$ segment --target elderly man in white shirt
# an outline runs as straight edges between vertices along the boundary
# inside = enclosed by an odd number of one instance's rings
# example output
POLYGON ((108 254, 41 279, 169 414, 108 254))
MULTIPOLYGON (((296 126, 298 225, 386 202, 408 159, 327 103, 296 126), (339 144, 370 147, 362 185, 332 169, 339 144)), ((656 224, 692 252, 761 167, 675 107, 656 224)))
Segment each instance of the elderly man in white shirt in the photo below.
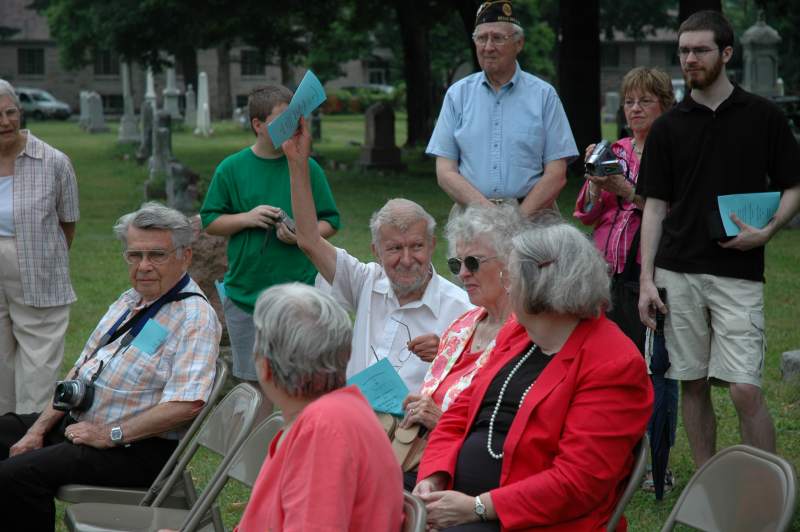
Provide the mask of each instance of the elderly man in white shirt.
MULTIPOLYGON (((308 159, 310 152, 310 136, 303 119, 296 135, 284 143, 283 149, 288 159, 291 178, 292 209, 295 216, 297 245, 304 251, 326 281, 331 284, 332 295, 349 310, 356 313, 351 357, 347 371, 348 378, 383 358, 388 358, 411 391, 419 390, 430 361, 436 356, 440 334, 456 318, 472 307, 464 291, 436 273, 431 263, 436 241, 434 234, 435 220, 419 205, 407 199, 392 199, 373 215, 370 224, 372 235, 372 250, 377 262, 363 263, 343 249, 334 247, 319 234, 309 178, 308 159)), ((289 232, 282 223, 278 228, 278 232, 289 232)))

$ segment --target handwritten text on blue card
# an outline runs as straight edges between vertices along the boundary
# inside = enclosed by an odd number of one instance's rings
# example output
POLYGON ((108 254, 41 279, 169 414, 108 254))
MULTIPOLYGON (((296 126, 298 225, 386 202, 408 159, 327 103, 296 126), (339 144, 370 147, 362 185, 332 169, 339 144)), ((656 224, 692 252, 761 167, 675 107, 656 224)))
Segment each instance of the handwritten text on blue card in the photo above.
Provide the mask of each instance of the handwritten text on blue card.
POLYGON ((384 358, 355 375, 346 381, 350 385, 356 385, 375 411, 393 414, 399 416, 404 416, 402 405, 403 401, 408 394, 408 388, 388 359, 384 358))
POLYGON ((780 201, 780 192, 766 192, 764 193, 756 193, 738 194, 718 196, 719 209, 724 228, 727 236, 737 236, 741 230, 730 218, 730 214, 734 213, 744 223, 759 229, 764 227, 774 215, 778 208, 780 201))
POLYGON ((169 331, 151 317, 133 341, 132 346, 145 353, 151 355, 155 353, 167 337, 169 331))
POLYGON ((276 149, 292 136, 296 130, 301 116, 308 118, 313 110, 323 103, 326 99, 326 95, 321 83, 312 71, 308 70, 302 80, 288 106, 268 127, 269 134, 276 149))

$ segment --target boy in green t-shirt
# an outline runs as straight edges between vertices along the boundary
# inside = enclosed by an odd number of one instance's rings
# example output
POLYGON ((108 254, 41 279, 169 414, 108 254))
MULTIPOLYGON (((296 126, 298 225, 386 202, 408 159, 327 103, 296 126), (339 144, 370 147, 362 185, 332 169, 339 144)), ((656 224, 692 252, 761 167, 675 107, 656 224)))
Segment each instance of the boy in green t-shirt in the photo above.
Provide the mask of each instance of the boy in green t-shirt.
MULTIPOLYGON (((225 275, 224 313, 233 352, 233 373, 238 379, 257 381, 253 355, 255 333, 252 316, 256 299, 261 291, 273 285, 288 282, 301 282, 313 285, 317 271, 297 245, 293 232, 286 223, 280 221, 281 212, 292 218, 290 183, 287 159, 280 148, 274 148, 267 125, 285 110, 293 93, 283 86, 269 85, 252 90, 248 98, 249 117, 256 140, 253 145, 225 158, 218 166, 209 187, 200 213, 203 226, 208 234, 228 236, 228 270, 225 275)), ((314 160, 310 160, 311 177, 320 233, 326 238, 332 236, 340 226, 339 214, 324 172, 314 160)))

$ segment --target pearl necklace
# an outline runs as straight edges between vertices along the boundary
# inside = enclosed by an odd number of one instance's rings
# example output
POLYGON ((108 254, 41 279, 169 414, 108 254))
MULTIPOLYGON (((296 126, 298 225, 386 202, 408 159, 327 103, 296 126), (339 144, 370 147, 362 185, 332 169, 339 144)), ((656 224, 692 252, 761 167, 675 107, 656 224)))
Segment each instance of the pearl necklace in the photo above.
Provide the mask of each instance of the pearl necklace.
MULTIPOLYGON (((499 460, 503 458, 504 452, 496 453, 492 450, 492 436, 495 419, 498 412, 506 389, 510 381, 514 375, 522 365, 533 353, 537 347, 534 343, 526 354, 521 358, 508 375, 503 384, 499 393, 497 401, 492 414, 490 418, 489 429, 487 440, 487 451, 492 458, 499 460)), ((534 383, 532 382, 525 390, 520 399, 518 409, 522 406, 524 400, 534 383)))

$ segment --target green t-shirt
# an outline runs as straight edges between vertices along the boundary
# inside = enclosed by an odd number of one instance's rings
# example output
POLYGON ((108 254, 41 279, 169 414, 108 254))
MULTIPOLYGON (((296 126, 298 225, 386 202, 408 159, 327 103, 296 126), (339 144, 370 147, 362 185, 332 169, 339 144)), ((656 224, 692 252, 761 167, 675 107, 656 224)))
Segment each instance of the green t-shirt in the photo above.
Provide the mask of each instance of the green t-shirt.
MULTIPOLYGON (((273 229, 248 228, 230 236, 227 249, 228 267, 224 280, 227 297, 248 313, 253 313, 255 303, 261 291, 273 285, 289 282, 301 282, 313 285, 317 271, 313 265, 296 245, 288 245, 278 239, 273 229)), ((275 159, 258 158, 249 147, 224 159, 218 166, 209 187, 200 212, 204 229, 221 215, 247 212, 259 205, 268 205, 281 208, 293 219, 288 163, 285 156, 275 159)), ((312 190, 319 220, 326 220, 335 230, 340 227, 339 213, 323 170, 312 158, 309 163, 312 190)))

